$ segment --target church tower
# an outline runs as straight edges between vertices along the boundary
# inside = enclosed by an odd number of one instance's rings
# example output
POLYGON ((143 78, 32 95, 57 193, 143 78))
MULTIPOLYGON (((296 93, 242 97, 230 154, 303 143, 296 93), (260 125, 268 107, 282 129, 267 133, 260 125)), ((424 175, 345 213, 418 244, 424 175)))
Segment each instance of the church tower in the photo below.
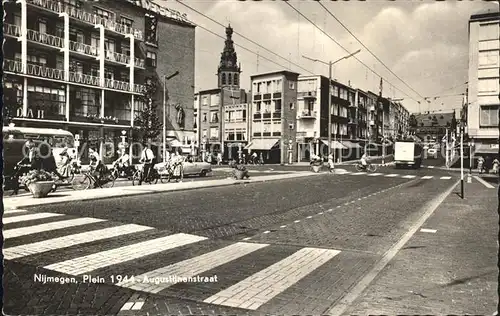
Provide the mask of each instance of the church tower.
POLYGON ((237 55, 235 51, 233 42, 232 38, 233 30, 229 24, 226 30, 226 37, 224 49, 221 55, 220 63, 218 67, 218 88, 240 89, 240 81, 241 65, 238 65, 237 60, 237 55))

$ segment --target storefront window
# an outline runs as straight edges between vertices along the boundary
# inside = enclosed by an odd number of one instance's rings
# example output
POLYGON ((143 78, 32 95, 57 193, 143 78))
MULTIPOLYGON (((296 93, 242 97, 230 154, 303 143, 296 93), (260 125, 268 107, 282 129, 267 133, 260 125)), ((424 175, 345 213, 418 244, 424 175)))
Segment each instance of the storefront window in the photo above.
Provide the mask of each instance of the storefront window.
POLYGON ((34 114, 39 111, 43 111, 43 117, 36 117, 39 118, 50 118, 50 116, 64 116, 65 114, 66 97, 64 88, 60 87, 49 87, 36 83, 33 84, 29 83, 27 88, 28 92, 27 96, 28 102, 28 110, 31 110, 34 114))
POLYGON ((76 116, 89 116, 91 115, 96 116, 100 116, 100 94, 97 90, 93 89, 85 88, 76 88, 70 87, 70 101, 72 108, 73 114, 76 116))

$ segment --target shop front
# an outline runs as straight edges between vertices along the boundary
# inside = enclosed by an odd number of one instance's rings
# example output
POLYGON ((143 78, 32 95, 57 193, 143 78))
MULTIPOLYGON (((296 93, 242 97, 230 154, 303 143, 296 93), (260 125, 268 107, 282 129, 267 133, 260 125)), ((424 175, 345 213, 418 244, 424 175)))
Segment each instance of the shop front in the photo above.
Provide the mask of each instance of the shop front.
POLYGON ((281 156, 280 147, 280 139, 260 138, 262 139, 254 139, 243 149, 247 150, 247 157, 255 152, 260 156, 261 153, 266 164, 273 163, 273 164, 281 162, 280 154, 281 156))

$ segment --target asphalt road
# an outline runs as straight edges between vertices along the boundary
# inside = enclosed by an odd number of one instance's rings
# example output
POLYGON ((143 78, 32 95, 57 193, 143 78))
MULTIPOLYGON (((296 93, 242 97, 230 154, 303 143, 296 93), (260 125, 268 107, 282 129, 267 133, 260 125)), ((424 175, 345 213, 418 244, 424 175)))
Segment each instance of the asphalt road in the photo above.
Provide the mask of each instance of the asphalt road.
POLYGON ((6 314, 124 314, 137 315, 138 311, 119 311, 125 304, 143 301, 139 314, 321 314, 330 308, 399 238, 423 211, 423 207, 435 196, 454 184, 457 176, 437 169, 405 170, 383 167, 376 174, 348 175, 327 175, 232 186, 107 199, 36 207, 27 211, 65 214, 60 216, 10 222, 5 220, 22 214, 6 214, 4 218, 5 292, 4 307, 6 314), (218 276, 217 282, 168 284, 155 293, 151 288, 140 290, 116 286, 111 278, 119 275, 138 276, 189 259, 181 267, 192 267, 190 271, 175 270, 177 274, 192 273, 202 276, 218 276), (48 276, 77 276, 79 282, 88 271, 93 277, 103 277, 103 283, 45 284, 32 278, 36 273, 48 276), (13 229, 74 219, 83 217, 97 218, 103 221, 28 233, 13 229), (273 266, 290 265, 286 279, 297 281, 283 284, 273 266), (219 295, 234 297, 239 308, 221 305, 219 295), (127 224, 143 225, 148 227, 124 226, 108 236, 96 231, 127 224), (253 276, 264 270, 272 278, 253 276), (13 247, 19 251, 5 253, 5 249, 13 247), (68 260, 60 266, 43 267, 68 260), (245 292, 247 296, 236 297, 239 290, 245 292), (73 259, 90 255, 79 263, 73 259), (127 229, 137 229, 129 234, 123 233, 127 229), (175 241, 169 241, 167 236, 176 236, 175 241), (296 259, 304 252, 303 259, 296 259), (252 295, 261 299, 249 299, 252 295), (78 236, 64 239, 67 235, 78 236), (409 175, 417 178, 402 178, 409 175), (259 281, 263 289, 259 292, 259 281))

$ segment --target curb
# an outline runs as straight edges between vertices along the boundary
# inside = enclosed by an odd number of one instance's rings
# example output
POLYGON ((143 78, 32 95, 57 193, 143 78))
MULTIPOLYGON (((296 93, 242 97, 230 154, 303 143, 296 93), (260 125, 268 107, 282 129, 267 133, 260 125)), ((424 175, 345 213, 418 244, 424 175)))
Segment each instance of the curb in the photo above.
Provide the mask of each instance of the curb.
POLYGON ((4 209, 22 209, 32 207, 52 205, 66 203, 85 201, 94 201, 115 198, 134 196, 143 195, 154 194, 158 194, 170 192, 187 191, 199 189, 220 187, 245 184, 258 183, 282 180, 306 177, 311 176, 323 175, 328 173, 323 173, 303 172, 305 173, 293 174, 293 176, 279 178, 267 179, 264 178, 268 177, 274 177, 272 176, 261 176, 264 177, 259 179, 237 180, 233 180, 229 182, 209 185, 174 189, 160 190, 144 191, 130 192, 125 195, 107 196, 103 196, 84 198, 79 198, 72 200, 63 200, 51 202, 40 204, 29 204, 29 202, 23 205, 19 206, 14 206, 10 207, 5 205, 5 200, 4 203, 4 209))

